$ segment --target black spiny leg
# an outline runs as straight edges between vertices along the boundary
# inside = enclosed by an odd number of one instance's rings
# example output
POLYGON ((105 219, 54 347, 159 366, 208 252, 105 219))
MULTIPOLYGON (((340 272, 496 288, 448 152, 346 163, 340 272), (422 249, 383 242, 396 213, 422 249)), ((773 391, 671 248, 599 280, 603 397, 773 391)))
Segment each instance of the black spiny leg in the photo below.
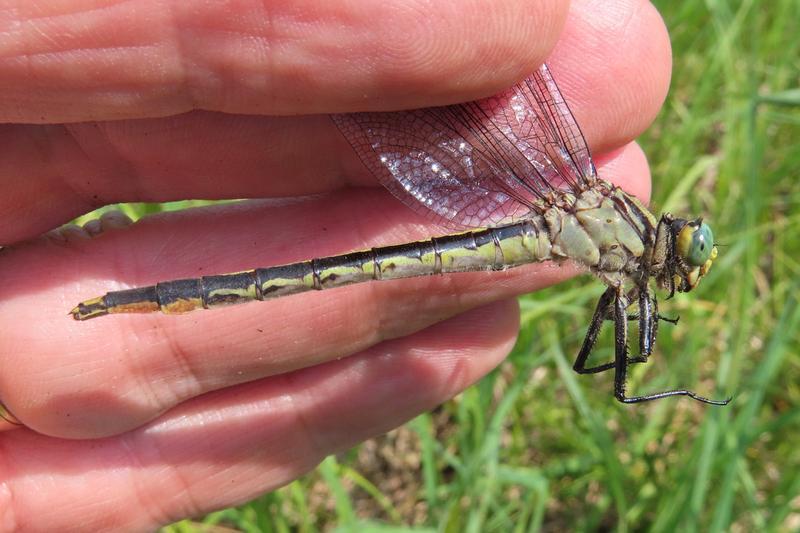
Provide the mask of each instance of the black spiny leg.
MULTIPOLYGON (((614 297, 615 349, 615 359, 614 366, 615 370, 614 387, 615 396, 621 403, 638 403, 673 396, 687 396, 700 402, 715 405, 727 405, 731 399, 721 400, 710 400, 688 390, 674 390, 640 396, 630 397, 625 396, 625 389, 628 366, 631 360, 627 356, 627 318, 626 311, 627 303, 621 292, 615 292, 614 297)), ((639 314, 645 314, 643 310, 639 314)))
POLYGON ((658 316, 657 301, 654 295, 650 293, 649 289, 646 285, 639 290, 639 341, 640 355, 646 360, 651 354, 656 341, 658 326, 658 316))
MULTIPOLYGON (((615 367, 615 362, 608 363, 586 368, 585 364, 593 349, 604 321, 608 319, 613 319, 613 303, 615 302, 617 289, 609 287, 603 294, 599 300, 588 330, 579 353, 572 368, 579 374, 590 374, 602 372, 611 369, 615 367)), ((628 359, 628 363, 646 362, 646 357, 640 356, 628 359)))
MULTIPOLYGON (((639 291, 639 313, 635 318, 639 320, 639 336, 640 356, 646 360, 651 355, 655 345, 658 331, 658 321, 664 321, 676 326, 680 317, 670 318, 663 316, 658 313, 658 302, 656 296, 650 292, 649 288, 646 286, 639 291)), ((628 316, 629 321, 632 317, 628 316)))

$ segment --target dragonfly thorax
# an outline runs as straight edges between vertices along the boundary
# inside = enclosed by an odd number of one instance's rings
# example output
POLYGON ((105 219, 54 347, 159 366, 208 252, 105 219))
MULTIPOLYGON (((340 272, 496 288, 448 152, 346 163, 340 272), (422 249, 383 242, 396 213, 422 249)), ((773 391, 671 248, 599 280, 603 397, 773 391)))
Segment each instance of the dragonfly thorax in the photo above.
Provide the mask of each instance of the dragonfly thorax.
POLYGON ((649 276, 650 253, 647 244, 655 241, 657 220, 637 199, 605 181, 598 179, 598 187, 577 194, 565 193, 564 197, 570 205, 556 203, 543 214, 549 229, 555 258, 569 258, 588 268, 608 286, 619 286, 631 281, 636 283, 649 276))

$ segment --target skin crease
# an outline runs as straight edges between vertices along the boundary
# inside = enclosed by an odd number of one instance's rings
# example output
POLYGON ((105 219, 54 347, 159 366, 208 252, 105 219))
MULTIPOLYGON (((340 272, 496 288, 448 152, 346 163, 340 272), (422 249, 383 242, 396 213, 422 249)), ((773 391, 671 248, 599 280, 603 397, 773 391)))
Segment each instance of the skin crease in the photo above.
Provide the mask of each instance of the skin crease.
POLYGON ((79 323, 65 316, 74 303, 106 291, 168 279, 240 270, 442 234, 378 186, 326 117, 308 114, 364 109, 390 109, 437 104, 488 95, 524 76, 546 58, 594 153, 601 176, 646 200, 650 193, 646 158, 631 140, 648 126, 666 95, 671 64, 668 39, 660 17, 646 1, 622 0, 523 3, 509 0, 463 3, 458 17, 437 2, 389 2, 233 1, 209 6, 204 2, 84 2, 9 2, 0 13, 0 125, 1 241, 12 245, 2 253, 0 299, 0 398, 30 429, 5 425, 0 436, 0 525, 3 529, 108 528, 143 529, 241 502, 296 478, 326 455, 394 427, 460 392, 499 363, 512 347, 519 326, 515 297, 573 275, 573 268, 535 265, 501 273, 477 273, 368 284, 177 317, 159 315, 115 316, 79 323), (185 198, 259 198, 248 202, 153 216, 130 227, 113 215, 85 229, 51 230, 95 206, 118 201, 162 201, 185 198), (99 31, 124 19, 120 32, 99 31))

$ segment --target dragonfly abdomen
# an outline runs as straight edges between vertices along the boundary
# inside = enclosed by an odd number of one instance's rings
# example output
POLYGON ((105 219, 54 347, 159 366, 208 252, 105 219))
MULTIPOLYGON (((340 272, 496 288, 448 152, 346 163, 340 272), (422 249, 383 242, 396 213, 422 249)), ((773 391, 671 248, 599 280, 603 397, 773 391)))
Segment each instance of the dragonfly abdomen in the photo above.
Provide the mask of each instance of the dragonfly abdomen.
POLYGON ((515 224, 473 231, 394 246, 380 247, 290 264, 227 274, 169 281, 146 287, 110 292, 103 296, 82 302, 70 312, 76 320, 84 320, 112 313, 143 313, 159 311, 168 314, 177 314, 203 308, 211 308, 257 300, 271 299, 301 292, 326 289, 367 281, 397 279, 428 275, 471 271, 502 270, 529 263, 552 259, 550 238, 544 218, 538 216, 515 224))

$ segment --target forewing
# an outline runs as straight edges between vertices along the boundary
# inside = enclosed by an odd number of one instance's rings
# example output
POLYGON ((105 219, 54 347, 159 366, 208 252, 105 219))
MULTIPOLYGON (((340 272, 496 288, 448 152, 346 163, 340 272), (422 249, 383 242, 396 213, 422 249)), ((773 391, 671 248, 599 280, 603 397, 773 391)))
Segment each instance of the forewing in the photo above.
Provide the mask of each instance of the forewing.
POLYGON ((544 64, 536 73, 505 92, 476 102, 400 112, 334 115, 333 120, 353 147, 365 165, 391 192, 414 210, 450 226, 479 227, 508 223, 544 209, 553 190, 566 189, 577 192, 594 184, 595 172, 589 151, 578 126, 547 68, 544 64))

